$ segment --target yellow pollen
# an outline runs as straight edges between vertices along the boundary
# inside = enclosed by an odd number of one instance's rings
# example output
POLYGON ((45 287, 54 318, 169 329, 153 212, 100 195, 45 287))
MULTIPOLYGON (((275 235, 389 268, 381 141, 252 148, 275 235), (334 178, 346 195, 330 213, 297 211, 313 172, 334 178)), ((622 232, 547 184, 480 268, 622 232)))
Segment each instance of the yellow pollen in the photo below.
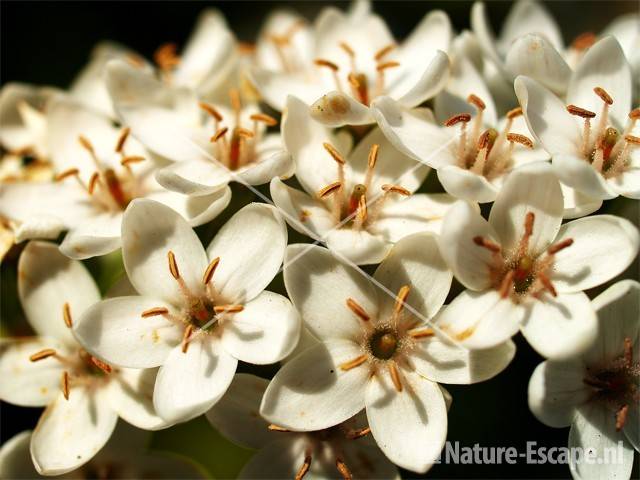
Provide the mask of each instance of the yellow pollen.
POLYGON ((42 350, 37 352, 33 354, 28 358, 32 362, 36 362, 50 357, 56 355, 56 351, 53 349, 44 349, 42 350))
POLYGON ((211 280, 217 268, 220 261, 220 257, 215 257, 209 264, 205 270, 202 280, 204 285, 208 284, 211 280))
POLYGON ((64 322, 67 328, 72 328, 73 325, 71 313, 70 306, 68 302, 65 302, 62 309, 63 317, 64 322))

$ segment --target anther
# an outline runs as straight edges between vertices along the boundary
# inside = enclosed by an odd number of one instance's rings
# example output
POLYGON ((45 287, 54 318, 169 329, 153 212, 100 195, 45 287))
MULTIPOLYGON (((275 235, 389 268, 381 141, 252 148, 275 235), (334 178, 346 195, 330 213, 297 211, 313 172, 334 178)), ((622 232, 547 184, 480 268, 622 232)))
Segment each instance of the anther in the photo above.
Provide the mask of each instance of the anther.
POLYGON ((554 255, 564 249, 572 245, 574 241, 573 239, 569 238, 550 246, 547 250, 548 255, 554 255))
POLYGON ((410 287, 407 285, 403 285, 400 289, 397 294, 395 299, 394 312, 396 315, 402 312, 405 306, 405 304, 410 292, 410 287))
POLYGON ((353 298, 347 298, 346 303, 347 307, 357 316, 364 321, 369 321, 370 317, 367 313, 362 306, 360 306, 353 298))
POLYGON ((291 430, 285 428, 274 424, 270 424, 267 428, 271 431, 282 432, 290 432, 291 430))
POLYGON ((345 462, 339 457, 337 457, 336 460, 336 467, 344 480, 352 480, 352 475, 347 466, 345 462))
POLYGON ((571 105, 567 105, 566 110, 572 115, 578 116, 582 118, 594 118, 596 115, 596 113, 577 106, 570 104, 571 105))
POLYGON ((335 182, 331 184, 330 184, 318 191, 317 196, 320 198, 325 198, 331 195, 336 192, 342 188, 342 183, 340 182, 335 182))
POLYGON ((508 133, 506 137, 509 142, 512 142, 517 143, 526 147, 530 149, 532 149, 534 145, 532 140, 526 136, 521 134, 513 133, 508 133))
POLYGON ((295 475, 294 480, 302 480, 308 471, 310 467, 312 459, 311 455, 307 453, 305 456, 303 464, 295 475))
POLYGON ((71 168, 57 174, 54 178, 55 181, 58 182, 72 176, 76 176, 79 174, 79 170, 76 168, 71 168))
POLYGON ((154 307, 149 309, 145 310, 141 313, 141 317, 144 318, 149 318, 149 317, 165 315, 169 313, 168 309, 164 307, 154 307))
POLYGON ((203 102, 199 102, 199 107, 213 118, 217 122, 223 121, 223 117, 213 105, 203 102))
POLYGON ((388 368, 392 382, 393 382, 394 386, 398 392, 402 392, 403 388, 402 382, 401 381, 399 372, 395 363, 393 362, 389 362, 388 364, 388 368))
POLYGON ((190 324, 185 327, 184 333, 183 331, 182 346, 182 353, 186 353, 188 349, 190 340, 192 335, 193 331, 194 328, 192 324, 190 324))
POLYGON ((33 354, 28 359, 32 362, 36 362, 56 355, 56 351, 53 349, 44 349, 42 350, 37 352, 33 354))
POLYGON ((341 370, 346 371, 350 370, 359 366, 366 362, 367 358, 366 355, 362 355, 354 359, 347 362, 341 364, 339 367, 341 370))
POLYGON ((340 42, 339 45, 340 48, 347 53, 350 57, 354 57, 355 55, 355 51, 345 42, 340 42))
POLYGON ((175 67, 179 62, 179 58, 177 54, 177 45, 174 43, 168 42, 159 46, 153 54, 153 58, 155 62, 160 68, 162 70, 169 70, 175 67))
POLYGON ((115 148, 115 152, 120 153, 121 153, 124 147, 124 145, 130 133, 130 129, 129 127, 125 127, 122 131, 119 137, 115 148))
POLYGON ((410 336, 415 339, 420 339, 427 338, 435 336, 435 332, 433 329, 429 328, 422 328, 424 329, 417 330, 413 330, 409 332, 409 336, 410 336))
POLYGON ((526 214, 525 218, 524 227, 524 237, 528 242, 528 240, 531 236, 533 232, 533 227, 535 219, 535 213, 530 211, 526 214))
POLYGON ((499 253, 501 250, 501 246, 481 236, 476 236, 473 238, 473 242, 477 245, 487 249, 494 253, 499 253))
POLYGON ((550 279, 543 273, 538 273, 538 277, 540 281, 544 287, 553 297, 557 297, 557 292, 550 279))
POLYGON ((63 317, 64 322, 67 327, 68 328, 72 328, 73 324, 70 306, 68 302, 64 302, 62 309, 63 317))
POLYGON ((344 158, 336 148, 330 144, 324 141, 323 146, 324 148, 338 164, 343 165, 347 162, 345 160, 344 158))
POLYGON ((91 176, 89 180, 87 189, 88 189, 89 194, 93 194, 97 185, 99 181, 99 174, 98 172, 94 172, 91 176))
POLYGON ((252 138, 256 135, 251 131, 247 129, 240 127, 236 127, 235 132, 239 137, 246 138, 252 138))
POLYGON ((216 270, 220 261, 220 257, 215 257, 209 264, 205 270, 202 281, 206 285, 210 282, 212 277, 216 270))
POLYGON ((210 139, 210 142, 213 143, 217 142, 220 138, 224 137, 224 136, 228 131, 228 127, 223 127, 219 129, 218 129, 210 139))
POLYGON ((262 113, 251 114, 250 119, 257 122, 261 122, 267 125, 268 126, 276 126, 279 122, 274 118, 266 114, 262 113))
POLYGON ((506 117, 511 120, 520 116, 523 114, 522 108, 521 107, 517 107, 507 112, 506 117))
POLYGON ((122 158, 120 162, 121 166, 127 166, 131 164, 140 163, 144 161, 145 161, 145 157, 141 156, 125 156, 127 157, 122 158))
POLYGON ((388 62, 381 63, 376 66, 376 70, 379 72, 392 68, 399 67, 400 63, 396 61, 386 61, 388 62))
POLYGON ((371 431, 370 427, 366 427, 362 428, 353 430, 350 430, 345 433, 346 438, 352 440, 360 438, 369 434, 371 431))
POLYGON ((623 428, 626 423, 629 407, 625 404, 617 411, 616 416, 616 422, 615 426, 617 431, 619 431, 623 428))
POLYGON ((364 223, 366 222, 368 214, 367 204, 366 199, 366 195, 361 195, 358 201, 358 205, 356 213, 356 221, 354 227, 357 229, 361 228, 364 223))
POLYGON ((390 184, 383 184, 381 188, 382 188, 382 190, 388 193, 396 193, 405 196, 410 196, 411 192, 407 189, 398 185, 390 184))
POLYGON ((635 108, 629 112, 628 117, 633 120, 639 120, 640 118, 640 108, 635 108))
POLYGON ((597 36, 592 32, 585 32, 578 35, 573 41, 571 45, 573 48, 580 51, 585 50, 592 46, 597 40, 597 36))
POLYGON ((317 66, 324 67, 328 68, 334 72, 338 72, 339 68, 336 64, 330 61, 323 59, 314 59, 314 64, 317 66))
POLYGON ((612 105, 613 103, 613 98, 601 87, 595 87, 593 90, 602 100, 604 102, 608 105, 612 105))
POLYGON ((90 141, 85 137, 82 135, 78 135, 78 140, 81 146, 91 154, 94 155, 95 153, 94 148, 90 141))
POLYGON ((473 105, 479 110, 485 110, 486 108, 486 104, 479 97, 474 94, 470 94, 467 98, 467 102, 473 105))
POLYGON ((379 144, 373 144, 370 149, 369 151, 368 158, 368 168, 372 170, 375 166, 377 162, 378 155, 379 149, 379 144))
POLYGON ((168 261, 169 267, 170 272, 174 279, 178 280, 179 278, 180 280, 180 275, 176 260, 174 253, 170 250, 167 254, 168 261))
POLYGON ((625 365, 627 368, 631 368, 633 364, 633 345, 631 339, 632 338, 626 337, 624 340, 624 355, 625 365))
POLYGON ((471 115, 467 113, 461 113, 452 116, 444 122, 444 126, 448 127, 451 126, 455 125, 461 122, 468 123, 471 119, 471 115))
POLYGON ((106 363, 91 355, 90 360, 90 361, 98 368, 103 372, 106 374, 110 374, 112 371, 112 367, 106 363))
POLYGON ((477 142, 477 146, 479 150, 486 148, 490 149, 493 145, 498 135, 497 131, 494 129, 488 129, 481 134, 477 142))
POLYGON ((629 143, 631 143, 635 145, 640 145, 640 137, 635 136, 631 135, 625 135, 624 140, 629 143))
POLYGON ((230 313, 238 313, 244 310, 244 306, 242 305, 216 305, 218 306, 214 306, 214 310, 215 314, 230 313))
POLYGON ((379 61, 389 53, 397 47, 393 44, 390 44, 378 50, 374 55, 374 59, 375 61, 379 61))
POLYGON ((67 371, 62 372, 61 381, 61 388, 63 395, 66 400, 69 400, 69 375, 67 371))

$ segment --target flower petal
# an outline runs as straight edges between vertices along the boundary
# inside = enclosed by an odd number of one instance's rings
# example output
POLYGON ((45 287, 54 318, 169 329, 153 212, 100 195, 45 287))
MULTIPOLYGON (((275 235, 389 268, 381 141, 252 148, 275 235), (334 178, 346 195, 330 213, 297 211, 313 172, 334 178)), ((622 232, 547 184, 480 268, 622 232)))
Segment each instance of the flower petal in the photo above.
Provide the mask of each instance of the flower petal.
MULTIPOLYGON (((450 68, 450 63, 448 55, 442 51, 438 50, 435 54, 430 62, 422 72, 413 70, 413 75, 408 75, 403 78, 398 78, 391 81, 388 90, 390 96, 397 99, 398 102, 408 108, 415 107, 437 95, 446 85, 449 78, 450 68), (415 73, 420 73, 420 77, 416 77, 415 73)), ((420 55, 425 55, 423 50, 420 55)), ((412 66, 412 70, 416 68, 416 66, 412 66)), ((432 14, 439 12, 432 12, 432 14)))
POLYGON ((556 298, 545 294, 527 306, 527 313, 522 325, 522 333, 534 349, 543 356, 555 360, 566 359, 584 352, 595 340, 598 330, 597 318, 589 299, 583 292, 569 294, 560 293, 556 298))
POLYGON ((111 408, 102 391, 80 387, 71 389, 68 400, 60 393, 56 399, 43 413, 32 435, 31 444, 31 454, 35 467, 41 475, 60 475, 76 469, 90 460, 106 443, 114 430, 118 417, 111 408))
POLYGON ((403 388, 401 392, 397 391, 386 372, 372 377, 368 384, 365 395, 367 416, 372 433, 378 445, 389 459, 397 465, 415 472, 424 473, 431 467, 440 454, 445 442, 447 433, 447 410, 443 395, 438 385, 413 372, 401 370, 403 388))
POLYGON ((363 352, 358 345, 348 340, 332 340, 311 347, 283 366, 269 384, 262 401, 260 413, 268 421, 280 426, 300 431, 311 431, 324 429, 347 420, 360 411, 364 406, 365 387, 369 376, 369 367, 365 364, 345 371, 339 366, 361 356, 363 352))
POLYGON ((573 292, 585 290, 601 284, 613 278, 625 270, 637 256, 640 243, 640 236, 637 229, 632 223, 625 219, 611 215, 597 215, 574 220, 562 226, 555 241, 557 243, 570 239, 574 240, 573 244, 555 255, 554 269, 551 278, 559 292, 573 292))
POLYGON ((589 162, 584 159, 573 154, 557 154, 552 157, 552 164, 554 171, 561 182, 592 198, 605 200, 614 198, 619 195, 614 188, 593 168, 589 162))
POLYGON ((219 341, 207 335, 197 335, 190 341, 187 351, 183 352, 182 346, 178 346, 173 349, 158 372, 153 395, 153 401, 156 411, 162 418, 171 423, 187 421, 206 412, 222 397, 231 383, 237 367, 237 360, 227 353, 219 341))
POLYGON ((335 128, 346 125, 367 125, 375 122, 368 107, 343 92, 333 91, 323 95, 310 106, 311 117, 318 122, 329 127, 335 128))
POLYGON ((365 230, 356 230, 348 228, 330 230, 326 235, 326 243, 328 248, 340 258, 346 261, 360 265, 377 264, 386 256, 391 247, 384 239, 365 230))
POLYGON ((169 207, 178 213, 193 227, 207 223, 216 217, 229 205, 231 198, 231 189, 227 186, 209 195, 197 196, 188 196, 162 189, 146 196, 147 199, 154 200, 169 207))
POLYGON ((564 206, 560 185, 550 166, 544 162, 535 162, 521 167, 513 171, 506 180, 490 212, 489 221, 500 238, 503 250, 507 252, 512 251, 517 247, 524 233, 526 215, 531 211, 535 216, 532 235, 529 240, 529 253, 535 255, 541 253, 554 239, 560 227, 564 206))
POLYGON ((0 477, 10 479, 34 479, 38 477, 38 474, 34 467, 29 451, 32 432, 28 430, 19 433, 6 441, 0 449, 0 477))
POLYGON ((373 318, 377 315, 377 294, 367 275, 342 262, 327 249, 317 246, 301 244, 287 246, 285 261, 284 281, 288 295, 312 334, 323 340, 341 338, 356 339, 361 331, 360 321, 347 306, 346 302, 349 297, 355 301, 373 318))
POLYGON ((463 169, 456 165, 449 165, 443 167, 438 170, 438 178, 446 191, 457 198, 473 202, 485 203, 494 201, 498 193, 498 188, 490 182, 483 176, 465 169, 463 169))
POLYGON ((288 355, 295 347, 299 339, 301 322, 295 309, 287 297, 267 291, 263 292, 243 306, 244 310, 238 313, 230 314, 229 322, 224 325, 221 338, 222 344, 226 351, 239 360, 249 363, 258 364, 271 364, 279 361, 288 355))
POLYGON ((295 169, 292 157, 283 147, 282 142, 279 135, 271 134, 256 146, 257 152, 256 151, 257 158, 253 164, 249 164, 243 169, 237 170, 238 179, 250 185, 260 185, 268 183, 274 178, 280 177, 285 178, 291 177, 295 169))
POLYGON ((129 278, 137 291, 143 295, 160 298, 175 305, 183 304, 184 297, 179 284, 169 271, 168 252, 173 251, 181 278, 193 294, 203 291, 202 276, 208 264, 206 253, 196 234, 182 217, 172 209, 158 202, 146 199, 136 199, 129 206, 124 214, 122 226, 123 262, 129 278))
POLYGON ((160 315, 142 318, 141 314, 146 310, 158 307, 165 307, 171 311, 172 307, 164 302, 153 298, 137 296, 124 296, 109 299, 96 303, 85 312, 74 325, 74 334, 88 351, 114 365, 133 368, 151 368, 161 365, 174 346, 180 342, 181 332, 179 327, 160 315))
POLYGON ((100 293, 92 277, 82 263, 69 259, 60 253, 56 244, 46 242, 32 241, 25 248, 20 258, 18 266, 18 291, 21 303, 30 324, 39 335, 55 338, 69 345, 75 345, 76 341, 66 325, 63 312, 66 303, 73 319, 78 319, 92 305, 100 300, 100 293))
POLYGON ((115 213, 103 213, 89 219, 73 228, 68 232, 59 248, 61 252, 70 258, 80 260, 103 255, 117 250, 121 245, 121 230, 122 214, 119 212, 115 213))
POLYGON ((188 195, 208 195, 226 186, 232 179, 230 171, 223 164, 218 164, 213 160, 194 159, 176 162, 156 171, 156 181, 166 189, 188 195))
POLYGON ((564 46, 561 30, 554 18, 541 2, 534 0, 521 0, 514 3, 505 20, 502 29, 500 37, 501 47, 507 47, 524 34, 537 32, 551 43, 553 47, 560 51, 564 46))
POLYGON ((602 205, 602 200, 592 198, 576 190, 561 183, 561 187, 564 200, 564 208, 563 219, 573 219, 582 217, 598 211, 602 205))

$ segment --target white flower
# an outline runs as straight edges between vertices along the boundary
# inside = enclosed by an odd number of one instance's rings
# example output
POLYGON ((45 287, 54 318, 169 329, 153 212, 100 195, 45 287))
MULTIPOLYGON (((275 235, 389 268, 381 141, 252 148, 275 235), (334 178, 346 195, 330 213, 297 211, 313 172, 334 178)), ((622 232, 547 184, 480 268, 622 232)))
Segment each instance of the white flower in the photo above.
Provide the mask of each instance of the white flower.
POLYGON ((24 249, 18 267, 18 289, 21 303, 29 323, 39 336, 6 340, 0 347, 0 399, 21 406, 47 406, 31 438, 31 452, 35 466, 40 474, 55 475, 69 472, 88 462, 109 439, 119 416, 128 422, 145 429, 165 428, 168 424, 154 413, 150 397, 156 370, 133 370, 114 367, 91 355, 76 341, 71 328, 89 307, 100 300, 98 288, 83 265, 62 255, 55 244, 45 242, 31 242, 24 249))
POLYGON ((565 184, 593 198, 608 199, 621 195, 636 199, 640 198, 640 137, 633 135, 635 126, 640 116, 640 109, 631 110, 632 88, 630 68, 618 43, 613 37, 607 37, 589 49, 571 76, 565 104, 548 90, 530 78, 518 77, 515 82, 515 89, 529 127, 552 157, 553 166, 560 180, 565 184))
POLYGON ((135 139, 129 138, 129 129, 114 127, 108 118, 87 109, 68 99, 60 98, 52 102, 47 110, 48 140, 52 162, 57 172, 55 182, 33 183, 13 183, 0 186, 0 214, 20 223, 16 231, 16 241, 32 238, 54 238, 63 230, 69 230, 60 248, 70 258, 82 259, 111 252, 120 247, 122 212, 133 198, 144 197, 151 198, 170 206, 189 220, 192 225, 200 225, 210 220, 226 207, 230 199, 230 189, 223 189, 206 196, 193 198, 164 190, 152 177, 158 165, 135 139))
POLYGON ((247 463, 237 477, 241 479, 264 478, 316 478, 350 478, 400 479, 398 471, 367 436, 370 431, 363 413, 340 424, 326 429, 310 432, 295 432, 276 425, 271 425, 258 414, 262 398, 269 381, 249 374, 237 374, 225 396, 206 414, 211 424, 226 437, 240 446, 259 450, 247 463))
POLYGON ((283 148, 280 134, 267 133, 267 126, 274 126, 278 121, 260 111, 255 104, 242 105, 238 91, 232 88, 229 92, 232 108, 200 102, 193 91, 167 87, 147 73, 122 62, 113 62, 107 68, 108 76, 107 81, 118 113, 127 125, 131 126, 133 135, 149 149, 174 163, 158 172, 157 179, 165 188, 196 197, 213 193, 225 187, 231 180, 253 185, 266 183, 276 176, 289 176, 293 173, 290 156, 283 148))
POLYGON ((496 200, 486 221, 470 206, 463 201, 453 206, 444 221, 440 242, 443 255, 458 280, 468 289, 453 300, 438 318, 437 325, 469 348, 487 348, 505 341, 520 329, 531 345, 542 355, 549 358, 565 358, 585 350, 596 337, 596 317, 588 298, 582 291, 604 283, 626 269, 637 255, 639 243, 638 231, 628 220, 609 215, 589 216, 562 225, 563 202, 560 184, 547 163, 533 163, 511 173, 496 200))
POLYGON ((593 300, 593 305, 598 315, 599 333, 594 343, 588 350, 578 357, 561 361, 546 361, 539 365, 532 375, 529 385, 529 405, 535 416, 546 425, 558 428, 571 426, 569 434, 569 447, 595 451, 594 462, 570 463, 572 476, 577 479, 600 478, 630 478, 633 466, 634 451, 640 448, 639 426, 640 362, 640 350, 638 313, 640 309, 640 286, 636 281, 624 280, 613 285, 593 300), (605 448, 623 453, 615 462, 605 462, 605 448))
POLYGON ((399 241, 377 269, 373 278, 335 258, 326 248, 301 244, 289 246, 286 254, 284 279, 288 293, 310 331, 322 341, 286 363, 271 381, 264 396, 260 412, 268 421, 284 428, 301 431, 314 431, 329 428, 350 418, 365 408, 373 437, 388 458, 399 466, 422 473, 428 470, 444 445, 447 429, 446 395, 436 382, 468 384, 488 379, 504 369, 514 355, 515 348, 511 341, 490 350, 472 352, 455 345, 437 334, 426 321, 434 316, 443 304, 453 277, 439 253, 435 237, 428 233, 418 233, 399 241))
POLYGON ((429 169, 397 151, 387 140, 379 129, 374 129, 351 150, 350 136, 334 135, 332 131, 310 118, 307 105, 293 96, 289 98, 282 126, 284 143, 296 163, 296 176, 306 193, 287 186, 278 179, 271 182, 271 195, 276 205, 287 213, 287 220, 293 228, 320 241, 326 242, 329 248, 358 264, 379 263, 395 242, 412 233, 423 231, 438 231, 445 213, 455 199, 445 194, 414 194, 428 174, 429 169))
POLYGON ((359 6, 346 14, 334 8, 326 8, 315 22, 311 41, 290 49, 292 42, 305 30, 288 28, 282 31, 275 46, 276 52, 287 64, 275 69, 254 69, 252 77, 258 89, 268 103, 277 109, 283 110, 288 94, 297 96, 307 103, 315 101, 310 108, 315 119, 329 126, 358 125, 375 123, 368 106, 375 97, 388 95, 410 108, 434 96, 443 86, 447 79, 449 66, 446 54, 451 37, 451 26, 447 15, 441 11, 433 11, 425 17, 403 44, 397 45, 384 21, 377 15, 370 13, 369 2, 360 2, 359 6))
POLYGON ((160 367, 154 390, 153 401, 157 412, 168 421, 184 421, 204 413, 224 394, 234 375, 238 360, 259 364, 275 363, 295 348, 301 323, 288 298, 264 290, 279 270, 287 240, 286 225, 274 208, 263 204, 250 204, 234 215, 220 231, 205 250, 190 226, 174 211, 154 201, 142 199, 134 201, 125 213, 123 223, 123 261, 130 281, 140 295, 116 298, 101 302, 90 308, 74 326, 75 333, 89 351, 112 364, 134 368, 160 367))
MULTIPOLYGON (((157 452, 146 452, 150 437, 149 433, 129 426, 121 422, 117 426, 110 440, 89 462, 75 470, 56 478, 68 479, 119 478, 142 478, 195 479, 206 478, 200 470, 186 460, 157 452)), ((31 431, 24 431, 5 441, 0 451, 0 477, 7 479, 21 479, 30 480, 47 478, 40 475, 34 467, 30 453, 31 431)))

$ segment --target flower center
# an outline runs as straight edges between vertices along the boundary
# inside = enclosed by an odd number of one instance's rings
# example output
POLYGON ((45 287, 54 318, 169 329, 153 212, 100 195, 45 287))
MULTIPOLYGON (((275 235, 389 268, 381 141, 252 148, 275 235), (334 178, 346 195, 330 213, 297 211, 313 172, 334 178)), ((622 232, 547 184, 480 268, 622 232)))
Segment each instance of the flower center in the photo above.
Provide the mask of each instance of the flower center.
POLYGON ((382 328, 384 329, 377 330, 371 335, 368 341, 369 348, 373 356, 382 360, 388 360, 393 357, 398 347, 398 338, 396 332, 388 328, 382 328))

